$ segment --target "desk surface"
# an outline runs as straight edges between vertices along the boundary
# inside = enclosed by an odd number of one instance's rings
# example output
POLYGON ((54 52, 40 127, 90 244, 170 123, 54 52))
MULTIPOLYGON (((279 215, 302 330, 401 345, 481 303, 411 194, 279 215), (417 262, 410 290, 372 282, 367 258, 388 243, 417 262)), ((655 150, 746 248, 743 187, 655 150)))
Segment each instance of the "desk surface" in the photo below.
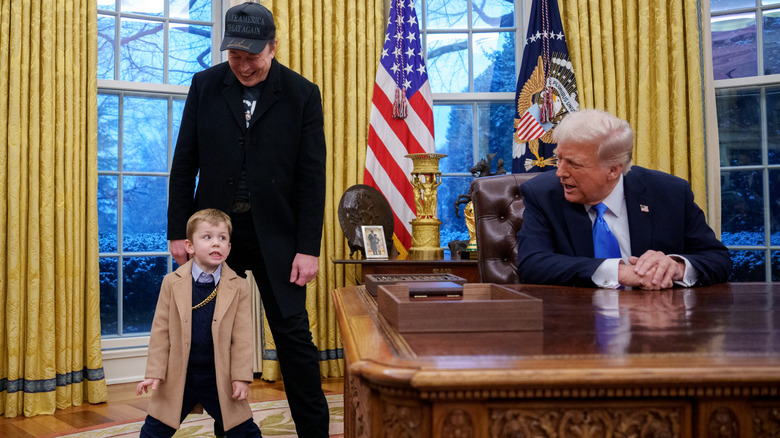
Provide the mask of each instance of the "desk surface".
POLYGON ((378 383, 411 385, 421 390, 452 386, 455 380, 472 387, 524 387, 557 384, 569 387, 632 382, 675 384, 772 383, 776 388, 780 382, 780 314, 773 305, 780 299, 780 283, 737 283, 690 289, 676 289, 658 292, 615 291, 515 284, 513 288, 543 300, 543 331, 517 332, 399 334, 378 314, 375 301, 362 287, 341 288, 333 293, 348 359, 354 371, 378 383))

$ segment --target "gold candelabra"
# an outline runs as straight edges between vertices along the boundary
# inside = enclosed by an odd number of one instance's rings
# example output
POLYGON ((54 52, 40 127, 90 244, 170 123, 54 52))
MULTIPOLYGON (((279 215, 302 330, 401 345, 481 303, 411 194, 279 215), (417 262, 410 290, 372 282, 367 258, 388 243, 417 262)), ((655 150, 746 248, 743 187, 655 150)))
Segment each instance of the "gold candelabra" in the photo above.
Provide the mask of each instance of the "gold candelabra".
POLYGON ((443 251, 440 245, 440 236, 439 229, 442 222, 437 217, 437 189, 441 182, 441 173, 438 167, 439 160, 448 155, 433 153, 418 153, 405 155, 413 161, 410 183, 414 189, 414 195, 417 217, 411 221, 412 229, 412 245, 409 251, 409 257, 413 260, 443 260, 443 251))

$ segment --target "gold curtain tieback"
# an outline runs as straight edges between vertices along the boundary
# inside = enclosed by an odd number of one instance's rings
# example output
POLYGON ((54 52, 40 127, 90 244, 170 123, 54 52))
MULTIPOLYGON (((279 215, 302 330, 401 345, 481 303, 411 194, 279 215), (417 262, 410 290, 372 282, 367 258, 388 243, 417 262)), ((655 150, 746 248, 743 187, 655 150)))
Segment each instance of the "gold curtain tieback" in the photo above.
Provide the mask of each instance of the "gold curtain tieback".
POLYGON ((212 293, 203 300, 203 301, 196 305, 192 307, 192 310, 196 310, 204 306, 214 299, 216 297, 217 293, 218 285, 217 285, 212 293))

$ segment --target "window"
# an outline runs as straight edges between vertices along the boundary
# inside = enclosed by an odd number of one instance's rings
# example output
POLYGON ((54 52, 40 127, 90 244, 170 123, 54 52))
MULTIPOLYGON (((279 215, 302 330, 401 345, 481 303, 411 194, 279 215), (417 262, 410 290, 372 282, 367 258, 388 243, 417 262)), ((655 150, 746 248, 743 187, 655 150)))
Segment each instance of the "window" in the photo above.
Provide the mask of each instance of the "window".
POLYGON ((730 281, 780 281, 780 0, 711 0, 711 19, 713 66, 716 94, 721 174, 722 241, 729 247, 734 265, 730 281))
POLYGON ((162 277, 176 267, 168 252, 166 230, 168 173, 189 83, 193 74, 212 65, 214 17, 221 13, 219 6, 210 0, 98 0, 98 211, 102 334, 104 338, 128 337, 149 334, 162 277))
POLYGON ((515 111, 514 102, 520 55, 523 46, 516 43, 524 38, 520 8, 521 1, 493 0, 418 0, 415 6, 426 56, 426 66, 434 100, 434 131, 436 152, 448 154, 439 164, 443 182, 438 189, 438 217, 443 222, 440 232, 441 245, 446 247, 450 241, 469 239, 463 216, 463 208, 456 214, 455 202, 460 194, 467 194, 473 177, 469 169, 480 160, 494 153, 491 169, 495 172, 500 161, 509 173, 512 163, 512 135, 515 111))

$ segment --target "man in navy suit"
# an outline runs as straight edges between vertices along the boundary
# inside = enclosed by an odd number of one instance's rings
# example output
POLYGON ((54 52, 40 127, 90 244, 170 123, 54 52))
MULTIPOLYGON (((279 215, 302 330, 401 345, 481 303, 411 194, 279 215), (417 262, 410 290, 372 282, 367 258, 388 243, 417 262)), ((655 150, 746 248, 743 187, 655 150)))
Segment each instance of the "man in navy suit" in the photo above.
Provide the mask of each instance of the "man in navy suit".
POLYGON ((656 290, 679 286, 705 285, 727 281, 731 268, 729 253, 707 224, 703 212, 694 202, 690 185, 684 180, 668 174, 631 165, 634 133, 627 122, 600 110, 583 110, 566 116, 553 133, 557 145, 558 171, 543 173, 521 185, 525 208, 522 227, 518 233, 518 271, 521 282, 608 288, 627 287, 656 290), (593 229, 598 214, 593 206, 601 203, 607 206, 603 216, 619 247, 619 257, 595 257, 593 229))
POLYGON ((188 261, 184 245, 187 219, 195 211, 207 208, 219 209, 229 214, 233 224, 232 249, 226 263, 243 277, 245 270, 251 270, 260 292, 267 321, 273 337, 292 415, 299 437, 328 437, 329 410, 321 385, 318 348, 313 344, 306 307, 306 284, 317 275, 323 223, 326 188, 326 150, 321 97, 319 87, 274 59, 278 44, 272 12, 258 3, 247 2, 228 9, 225 18, 225 31, 221 49, 227 51, 228 60, 194 75, 184 109, 170 174, 168 217, 168 236, 172 255, 180 266, 188 261))

